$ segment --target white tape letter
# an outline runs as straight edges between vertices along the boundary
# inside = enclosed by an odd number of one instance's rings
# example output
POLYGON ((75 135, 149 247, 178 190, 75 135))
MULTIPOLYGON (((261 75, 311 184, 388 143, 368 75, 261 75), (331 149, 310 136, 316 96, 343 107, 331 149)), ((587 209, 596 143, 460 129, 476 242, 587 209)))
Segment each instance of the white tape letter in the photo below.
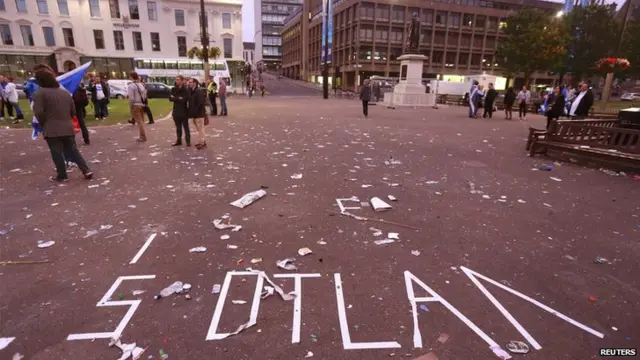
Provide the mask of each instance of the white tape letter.
POLYGON ((350 334, 348 324, 345 308, 342 286, 341 277, 339 273, 335 273, 334 276, 336 290, 336 294, 339 318, 344 350, 367 349, 376 349, 399 348, 402 346, 397 342, 392 341, 382 342, 369 342, 351 343, 350 334))
POLYGON ((293 318, 292 331, 292 343, 300 343, 301 313, 302 291, 302 285, 301 278, 314 278, 321 277, 321 275, 317 273, 312 273, 310 274, 274 274, 274 278, 295 278, 295 287, 294 291, 296 295, 294 302, 293 318))
POLYGON ((122 282, 126 280, 135 280, 154 279, 156 275, 140 275, 136 276, 122 276, 118 278, 107 292, 97 304, 96 307, 117 306, 130 306, 128 310, 117 327, 115 331, 111 332, 95 333, 71 334, 67 337, 67 340, 81 340, 102 339, 117 338, 119 337, 137 309, 142 300, 134 300, 112 301, 109 300, 122 282))
POLYGON ((605 336, 601 333, 596 331, 568 317, 545 305, 525 295, 487 277, 463 266, 459 267, 471 280, 479 289, 494 305, 503 315, 535 349, 540 350, 542 347, 502 305, 498 301, 480 282, 477 277, 482 279, 506 291, 523 299, 554 315, 587 332, 600 338, 605 336))

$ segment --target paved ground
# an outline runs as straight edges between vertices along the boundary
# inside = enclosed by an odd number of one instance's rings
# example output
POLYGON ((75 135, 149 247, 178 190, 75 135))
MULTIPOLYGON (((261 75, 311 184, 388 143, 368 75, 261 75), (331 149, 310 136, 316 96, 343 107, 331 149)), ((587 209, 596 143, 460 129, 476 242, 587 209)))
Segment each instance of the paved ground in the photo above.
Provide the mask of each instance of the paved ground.
MULTIPOLYGON (((556 165, 551 172, 531 171, 549 160, 524 156, 526 124, 516 121, 466 119, 464 109, 391 110, 372 106, 370 119, 359 117, 360 103, 345 100, 232 98, 227 118, 215 118, 207 129, 209 149, 172 148, 173 123, 167 120, 151 127, 148 144, 135 143, 135 130, 129 126, 98 127, 90 145, 81 149, 97 176, 87 183, 76 170, 63 187, 47 181, 53 170, 44 141, 30 141, 28 129, 0 131, 1 223, 0 261, 49 260, 44 264, 0 266, 0 337, 16 337, 0 354, 3 360, 18 352, 30 359, 116 359, 121 354, 98 335, 87 335, 88 340, 67 341, 69 334, 113 333, 131 306, 139 303, 123 326, 123 340, 144 346, 158 360, 160 348, 172 359, 302 359, 310 350, 317 359, 382 359, 391 356, 411 359, 430 352, 438 359, 495 359, 488 343, 504 345, 511 340, 526 340, 463 271, 463 266, 537 301, 580 323, 576 326, 485 280, 478 280, 541 347, 525 356, 529 359, 593 359, 601 347, 637 347, 640 343, 640 255, 640 182, 569 164, 556 165), (213 284, 223 284, 229 270, 261 269, 288 292, 294 289, 294 280, 274 277, 278 274, 321 274, 319 278, 302 278, 300 342, 292 345, 294 304, 273 296, 261 301, 256 325, 224 340, 207 340, 220 294, 212 294, 213 284), (361 200, 394 195, 393 210, 379 214, 366 207, 351 212, 357 215, 397 222, 420 230, 333 215, 337 198, 356 196, 361 200), (177 280, 193 284, 189 301, 181 294, 154 301, 158 291, 177 280), (269 195, 244 209, 236 209, 228 203, 264 185, 269 195), (414 289, 416 298, 440 296, 444 302, 416 303, 419 335, 414 335, 414 319, 406 284, 414 289), (226 213, 243 228, 237 232, 215 230, 212 221, 226 213), (297 272, 278 269, 275 262, 288 257, 296 257, 297 272), (108 292, 118 277, 146 275, 155 278, 126 280, 108 292), (390 232, 400 233, 393 244, 375 245, 390 232), (130 263, 151 235, 158 234, 134 264, 130 263), (415 281, 404 282, 410 274, 434 291, 430 295, 415 281), (39 249, 37 243, 44 240, 57 241, 51 248, 39 249), (302 257, 296 253, 300 247, 311 247, 313 254, 302 257), (196 246, 206 246, 205 253, 189 253, 196 246), (596 256, 608 259, 610 263, 594 264, 596 256), (336 273, 344 285, 336 290, 336 273), (133 290, 147 291, 134 297, 133 290), (423 348, 414 347, 421 338, 423 348)), ((230 332, 248 320, 257 280, 255 276, 232 276, 217 332, 230 332), (231 300, 247 300, 245 305, 232 304, 231 300)))
POLYGON ((321 89, 312 84, 293 80, 283 77, 279 79, 274 75, 265 73, 263 76, 265 87, 272 97, 289 97, 314 96, 318 97, 321 96, 321 89))

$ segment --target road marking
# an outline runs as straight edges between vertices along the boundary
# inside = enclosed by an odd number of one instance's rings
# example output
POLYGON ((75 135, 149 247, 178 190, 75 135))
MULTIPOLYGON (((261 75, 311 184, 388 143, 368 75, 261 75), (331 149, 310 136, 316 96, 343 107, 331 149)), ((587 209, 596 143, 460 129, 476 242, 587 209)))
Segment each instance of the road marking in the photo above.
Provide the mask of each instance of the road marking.
POLYGON ((222 313, 225 301, 229 288, 232 276, 256 276, 257 278, 256 288, 254 294, 249 321, 247 327, 255 325, 257 321, 257 317, 259 310, 260 300, 264 279, 262 276, 257 276, 261 273, 246 271, 235 271, 227 273, 220 292, 218 301, 216 305, 214 313, 206 338, 206 340, 220 340, 228 337, 231 333, 217 333, 219 323, 222 313))
POLYGON ((418 348, 422 348, 422 337, 420 332, 418 320, 417 303, 420 302, 439 302, 455 315, 466 325, 485 341, 492 348, 496 347, 500 348, 500 346, 484 332, 470 320, 436 292, 415 276, 410 271, 405 271, 404 274, 407 294, 412 307, 414 330, 414 347, 418 348), (424 297, 416 298, 414 292, 412 281, 419 285, 419 286, 433 296, 430 297, 424 297))
POLYGON ((294 302, 293 318, 292 331, 292 343, 300 343, 301 316, 302 288, 302 278, 317 278, 322 276, 317 273, 312 273, 310 274, 275 274, 274 278, 295 278, 295 287, 294 291, 296 295, 294 302))
POLYGON ((135 264, 146 250, 155 238, 157 234, 158 233, 153 233, 147 240, 142 247, 134 257, 131 261, 130 264, 135 264))
POLYGON ((578 322, 551 308, 515 290, 470 269, 463 266, 459 267, 471 280, 479 289, 494 305, 505 317, 536 350, 540 350, 542 347, 522 326, 479 281, 476 277, 480 278, 500 288, 529 302, 550 313, 591 334, 602 339, 605 335, 583 324, 578 322))
POLYGON ((358 210, 362 208, 360 206, 354 207, 344 207, 346 206, 342 202, 348 201, 355 202, 359 203, 359 199, 357 197, 353 196, 350 198, 336 198, 336 201, 340 209, 340 212, 343 213, 347 210, 358 210))
POLYGON ((119 306, 130 306, 128 310, 114 332, 91 333, 71 334, 67 337, 67 340, 82 340, 103 339, 118 338, 122 333, 135 312, 142 301, 143 300, 134 300, 112 301, 109 300, 114 293, 123 281, 130 280, 137 280, 154 279, 156 275, 138 275, 134 276, 124 276, 118 277, 111 287, 97 304, 96 307, 119 306))
POLYGON ((351 341, 347 318, 345 309, 343 293, 342 287, 341 276, 339 273, 334 273, 334 278, 339 319, 343 343, 343 347, 345 350, 368 349, 378 349, 401 348, 401 345, 397 342, 392 341, 380 342, 366 342, 352 343, 351 341))

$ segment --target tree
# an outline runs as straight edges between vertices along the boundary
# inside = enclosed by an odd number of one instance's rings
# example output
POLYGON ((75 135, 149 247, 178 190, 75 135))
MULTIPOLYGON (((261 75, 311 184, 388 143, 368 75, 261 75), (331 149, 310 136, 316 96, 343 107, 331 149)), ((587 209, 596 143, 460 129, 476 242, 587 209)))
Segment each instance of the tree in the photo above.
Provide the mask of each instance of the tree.
POLYGON ((628 22, 625 31, 622 49, 622 55, 630 61, 631 66, 627 73, 633 76, 640 76, 640 36, 637 35, 640 34, 640 18, 628 22))
MULTIPOLYGON (((192 47, 188 52, 187 54, 190 59, 196 58, 201 60, 204 59, 204 53, 202 48, 196 47, 192 47)), ((210 47, 208 53, 208 57, 211 59, 216 59, 220 57, 221 53, 220 49, 217 47, 210 47)))
POLYGON ((497 56, 503 58, 502 63, 507 73, 514 74, 522 73, 527 85, 532 74, 537 71, 547 71, 557 68, 566 53, 566 42, 568 38, 562 22, 540 10, 529 8, 525 8, 507 18, 504 30, 505 38, 500 41, 497 56))
POLYGON ((566 70, 572 74, 574 78, 587 77, 595 74, 594 64, 598 60, 605 57, 616 57, 621 54, 616 54, 620 38, 620 24, 615 17, 615 9, 608 5, 600 5, 593 3, 585 7, 577 7, 564 17, 564 21, 570 38, 566 60, 566 70))

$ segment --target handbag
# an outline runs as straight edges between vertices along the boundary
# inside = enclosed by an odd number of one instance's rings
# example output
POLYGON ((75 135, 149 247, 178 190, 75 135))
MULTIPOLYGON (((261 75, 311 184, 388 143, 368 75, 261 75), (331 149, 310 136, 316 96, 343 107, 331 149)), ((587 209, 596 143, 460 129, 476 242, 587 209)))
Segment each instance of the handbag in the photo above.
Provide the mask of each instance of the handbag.
POLYGON ((74 131, 75 134, 79 133, 81 130, 79 123, 79 122, 76 116, 74 115, 71 120, 72 120, 73 127, 74 131))

